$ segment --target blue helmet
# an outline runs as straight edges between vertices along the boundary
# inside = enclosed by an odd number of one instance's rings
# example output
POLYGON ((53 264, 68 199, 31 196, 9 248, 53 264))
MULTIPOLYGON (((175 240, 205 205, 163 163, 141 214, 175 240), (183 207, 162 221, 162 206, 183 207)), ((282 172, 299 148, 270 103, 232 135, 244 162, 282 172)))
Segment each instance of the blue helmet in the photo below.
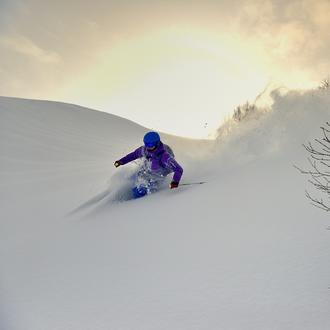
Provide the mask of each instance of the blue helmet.
POLYGON ((149 132, 145 134, 143 141, 144 141, 144 145, 148 148, 152 148, 157 146, 158 145, 160 141, 160 137, 158 133, 156 132, 149 132))

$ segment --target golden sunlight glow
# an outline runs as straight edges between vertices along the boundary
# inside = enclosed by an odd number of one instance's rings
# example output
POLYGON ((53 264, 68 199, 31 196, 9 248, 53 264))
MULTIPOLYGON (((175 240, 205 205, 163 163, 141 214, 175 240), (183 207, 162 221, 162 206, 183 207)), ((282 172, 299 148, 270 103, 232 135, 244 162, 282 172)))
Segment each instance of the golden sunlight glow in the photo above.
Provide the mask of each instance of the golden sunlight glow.
POLYGON ((1 56, 0 70, 2 78, 0 88, 0 95, 67 102, 115 114, 154 129, 183 136, 198 137, 208 137, 237 106, 248 101, 252 102, 268 86, 285 87, 289 89, 314 89, 329 74, 330 24, 329 16, 330 0, 278 1, 274 0, 210 1, 100 1, 97 6, 88 1, 68 2, 63 0, 49 1, 44 6, 38 24, 34 21, 35 13, 40 12, 40 1, 28 0, 24 1, 7 1, 1 8, 0 52, 1 56))
POLYGON ((219 36, 203 30, 170 28, 166 30, 161 30, 126 40, 119 40, 112 46, 102 52, 96 64, 87 70, 88 73, 61 91, 60 99, 76 99, 78 103, 100 109, 132 120, 150 128, 182 136, 199 137, 206 137, 219 126, 220 122, 240 103, 254 99, 264 87, 270 79, 265 68, 270 63, 265 63, 263 50, 253 45, 245 45, 240 38, 219 36))

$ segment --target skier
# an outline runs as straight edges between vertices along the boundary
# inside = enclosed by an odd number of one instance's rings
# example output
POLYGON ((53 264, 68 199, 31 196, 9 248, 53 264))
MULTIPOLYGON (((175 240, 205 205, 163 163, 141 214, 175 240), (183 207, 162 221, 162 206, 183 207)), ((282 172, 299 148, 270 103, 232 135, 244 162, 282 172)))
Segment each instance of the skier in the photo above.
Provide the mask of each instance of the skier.
POLYGON ((169 187, 172 189, 178 187, 183 171, 182 167, 176 162, 172 149, 161 142, 159 134, 156 132, 149 132, 143 137, 144 145, 138 148, 124 157, 114 162, 116 168, 122 165, 124 165, 139 158, 143 158, 143 165, 139 170, 135 178, 135 185, 132 190, 134 198, 139 198, 158 190, 159 187, 169 173, 174 172, 172 180, 169 187))

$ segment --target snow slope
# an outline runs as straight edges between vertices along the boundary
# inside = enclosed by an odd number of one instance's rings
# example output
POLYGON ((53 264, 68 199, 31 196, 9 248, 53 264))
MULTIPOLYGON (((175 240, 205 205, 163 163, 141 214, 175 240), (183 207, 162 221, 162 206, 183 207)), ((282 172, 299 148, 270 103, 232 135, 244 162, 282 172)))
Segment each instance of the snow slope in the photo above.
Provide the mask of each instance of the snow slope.
POLYGON ((291 165, 307 166, 306 155, 300 144, 320 135, 319 127, 330 117, 330 96, 323 92, 293 93, 283 96, 275 94, 272 110, 266 114, 253 116, 238 125, 231 125, 228 135, 213 142, 184 139, 163 135, 163 140, 172 146, 185 171, 183 182, 206 180, 207 184, 162 191, 143 199, 125 202, 114 202, 107 196, 98 202, 99 194, 112 188, 133 169, 135 165, 113 169, 112 162, 138 145, 146 129, 119 117, 71 105, 50 102, 0 98, 0 212, 1 220, 0 243, 0 328, 8 330, 30 330, 179 329, 298 329, 325 330, 330 328, 330 264, 330 246, 329 215, 309 205, 303 194, 308 182, 291 165), (71 213, 86 202, 88 206, 71 213))

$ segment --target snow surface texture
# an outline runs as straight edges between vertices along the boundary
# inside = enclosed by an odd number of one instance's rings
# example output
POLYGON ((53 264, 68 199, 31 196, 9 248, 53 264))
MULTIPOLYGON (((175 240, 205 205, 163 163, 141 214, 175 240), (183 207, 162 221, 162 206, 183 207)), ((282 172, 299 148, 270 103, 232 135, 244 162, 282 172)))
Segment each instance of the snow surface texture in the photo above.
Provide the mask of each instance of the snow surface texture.
POLYGON ((146 129, 122 118, 72 105, 50 102, 0 98, 0 215, 1 219, 0 242, 0 329, 9 330, 140 330, 218 329, 235 330, 295 329, 326 330, 330 329, 330 247, 329 214, 310 206, 303 194, 309 183, 291 165, 307 166, 306 154, 301 144, 321 135, 319 127, 330 118, 330 95, 324 92, 292 93, 282 96, 274 94, 274 103, 270 112, 255 115, 231 127, 215 141, 198 141, 162 135, 164 142, 172 146, 179 162, 185 169, 183 182, 206 180, 207 184, 181 187, 175 190, 164 190, 142 199, 121 202, 111 194, 126 190, 125 179, 134 171, 136 163, 115 169, 112 162, 139 146, 146 129))

